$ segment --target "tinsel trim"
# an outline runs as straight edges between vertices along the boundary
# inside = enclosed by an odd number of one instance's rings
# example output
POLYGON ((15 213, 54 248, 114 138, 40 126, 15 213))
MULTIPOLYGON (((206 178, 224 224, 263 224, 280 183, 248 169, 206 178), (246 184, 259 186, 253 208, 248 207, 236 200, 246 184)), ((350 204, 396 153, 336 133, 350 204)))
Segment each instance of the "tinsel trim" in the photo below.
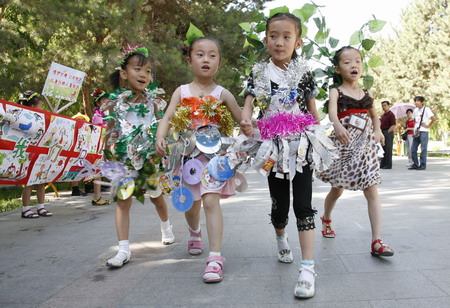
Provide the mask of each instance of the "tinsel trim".
POLYGON ((301 113, 297 114, 282 112, 284 113, 275 113, 265 117, 257 122, 257 125, 260 130, 262 140, 268 140, 276 138, 286 138, 292 136, 298 135, 306 131, 310 126, 315 124, 316 122, 314 118, 311 114, 305 114, 301 113))
POLYGON ((252 71, 254 76, 255 105, 262 110, 267 109, 271 103, 279 108, 294 103, 300 95, 304 94, 297 92, 298 85, 302 79, 309 70, 306 60, 300 58, 293 59, 287 66, 281 81, 278 85, 278 89, 274 91, 271 90, 271 83, 269 75, 268 63, 264 62, 256 63, 254 66, 252 71))
POLYGON ((186 130, 193 130, 197 127, 212 124, 218 124, 220 131, 229 136, 231 136, 234 128, 234 122, 230 112, 225 104, 212 96, 207 96, 202 99, 195 97, 183 98, 181 102, 178 105, 170 123, 174 131, 180 133, 184 132, 186 130))

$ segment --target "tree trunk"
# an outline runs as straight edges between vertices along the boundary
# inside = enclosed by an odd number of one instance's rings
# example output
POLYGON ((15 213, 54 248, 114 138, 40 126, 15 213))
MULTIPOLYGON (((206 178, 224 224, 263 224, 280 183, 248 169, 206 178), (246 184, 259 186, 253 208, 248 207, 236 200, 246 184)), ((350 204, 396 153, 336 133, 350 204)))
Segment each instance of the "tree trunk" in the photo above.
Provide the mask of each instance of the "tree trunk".
POLYGON ((6 4, 5 3, 2 7, 0 15, 0 22, 1 22, 6 13, 6 10, 8 5, 6 4))
POLYGON ((82 96, 84 112, 90 119, 92 119, 93 113, 90 100, 91 86, 91 84, 92 70, 89 70, 86 75, 82 92, 82 96))

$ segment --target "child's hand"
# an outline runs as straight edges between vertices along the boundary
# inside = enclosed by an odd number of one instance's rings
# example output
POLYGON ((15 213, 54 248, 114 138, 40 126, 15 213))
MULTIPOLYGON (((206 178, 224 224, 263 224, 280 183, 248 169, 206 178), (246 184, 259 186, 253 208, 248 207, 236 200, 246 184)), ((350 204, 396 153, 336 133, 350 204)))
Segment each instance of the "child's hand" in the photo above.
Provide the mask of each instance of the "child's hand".
POLYGON ((384 136, 381 131, 382 130, 375 130, 374 133, 375 143, 376 143, 380 142, 383 147, 385 144, 385 140, 384 136))
POLYGON ((242 132, 247 136, 251 136, 253 133, 253 128, 252 123, 250 119, 243 119, 240 123, 240 127, 242 132))
POLYGON ((165 156, 166 154, 166 149, 167 145, 165 139, 166 138, 158 138, 157 136, 156 143, 156 154, 160 157, 165 156))
POLYGON ((342 144, 346 146, 349 145, 350 141, 350 135, 348 131, 343 125, 339 123, 339 124, 335 126, 335 135, 338 141, 342 144))

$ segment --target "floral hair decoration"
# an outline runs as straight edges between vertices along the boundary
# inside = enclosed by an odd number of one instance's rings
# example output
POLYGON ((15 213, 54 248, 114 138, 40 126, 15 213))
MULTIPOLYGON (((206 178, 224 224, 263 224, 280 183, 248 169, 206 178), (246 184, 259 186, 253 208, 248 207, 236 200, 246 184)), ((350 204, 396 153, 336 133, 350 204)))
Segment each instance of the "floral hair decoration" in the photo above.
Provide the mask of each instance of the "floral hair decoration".
POLYGON ((102 89, 99 88, 97 89, 90 95, 94 97, 94 101, 95 103, 99 101, 102 98, 106 96, 106 97, 110 94, 107 92, 102 90, 102 89))
POLYGON ((137 45, 136 46, 132 46, 128 45, 128 48, 121 52, 121 54, 120 58, 122 59, 121 63, 122 65, 124 64, 126 59, 132 54, 139 53, 147 57, 149 56, 149 53, 147 48, 137 45))

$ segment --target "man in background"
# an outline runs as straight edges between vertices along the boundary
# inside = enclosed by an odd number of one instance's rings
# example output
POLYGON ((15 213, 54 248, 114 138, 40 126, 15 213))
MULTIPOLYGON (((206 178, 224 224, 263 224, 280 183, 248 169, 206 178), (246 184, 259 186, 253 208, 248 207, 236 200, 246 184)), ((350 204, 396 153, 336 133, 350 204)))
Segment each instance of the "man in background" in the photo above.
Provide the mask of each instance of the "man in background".
POLYGON ((413 164, 414 165, 408 169, 411 170, 426 170, 427 154, 427 147, 429 138, 429 134, 430 128, 437 120, 433 113, 429 107, 425 107, 425 98, 422 96, 416 96, 414 100, 416 107, 413 113, 413 117, 415 120, 414 137, 411 149, 413 164), (420 162, 419 161, 417 152, 420 143, 421 147, 420 162))
POLYGON ((384 113, 380 119, 381 123, 380 126, 385 139, 385 143, 383 147, 384 155, 381 161, 380 165, 381 169, 392 169, 392 157, 394 134, 394 130, 396 126, 396 119, 394 114, 390 110, 390 101, 384 101, 381 103, 384 113))

